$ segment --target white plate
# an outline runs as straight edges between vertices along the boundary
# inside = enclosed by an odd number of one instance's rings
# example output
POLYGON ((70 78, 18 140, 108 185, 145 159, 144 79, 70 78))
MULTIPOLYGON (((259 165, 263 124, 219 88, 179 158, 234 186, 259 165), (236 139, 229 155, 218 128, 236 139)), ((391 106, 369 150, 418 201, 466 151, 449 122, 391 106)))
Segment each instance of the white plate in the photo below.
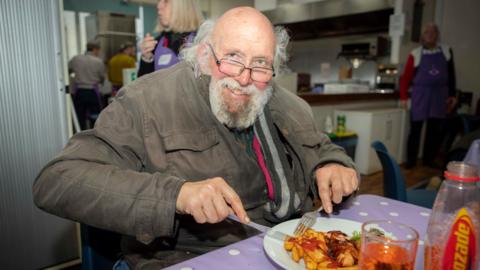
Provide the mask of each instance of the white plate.
MULTIPOLYGON (((264 238, 263 244, 266 254, 276 263, 285 269, 294 270, 304 270, 305 268, 303 261, 303 258, 298 264, 291 258, 291 254, 284 249, 282 241, 271 237, 267 234, 264 238)), ((354 231, 361 232, 361 223, 343 219, 318 217, 316 223, 312 228, 318 231, 324 231, 339 230, 345 233, 349 236, 352 236, 354 231)), ((292 235, 296 226, 297 226, 299 219, 294 219, 279 224, 273 227, 272 230, 280 231, 286 234, 292 235)))

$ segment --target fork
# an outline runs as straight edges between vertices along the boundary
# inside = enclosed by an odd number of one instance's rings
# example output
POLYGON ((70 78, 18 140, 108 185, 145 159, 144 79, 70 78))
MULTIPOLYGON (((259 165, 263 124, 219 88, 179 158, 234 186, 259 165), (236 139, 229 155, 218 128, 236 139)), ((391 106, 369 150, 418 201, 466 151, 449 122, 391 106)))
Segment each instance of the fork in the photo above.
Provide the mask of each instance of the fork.
POLYGON ((306 232, 306 230, 310 228, 315 224, 318 213, 324 209, 321 205, 318 209, 304 213, 294 231, 294 236, 299 236, 306 232))

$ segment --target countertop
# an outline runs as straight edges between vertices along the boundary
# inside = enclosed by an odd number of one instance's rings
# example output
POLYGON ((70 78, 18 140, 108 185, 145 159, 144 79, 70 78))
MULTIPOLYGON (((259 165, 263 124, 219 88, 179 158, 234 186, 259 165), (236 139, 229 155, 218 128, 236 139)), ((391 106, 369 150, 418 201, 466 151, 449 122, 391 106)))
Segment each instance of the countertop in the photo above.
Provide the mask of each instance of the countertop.
POLYGON ((328 94, 306 93, 299 93, 298 96, 302 98, 306 101, 311 105, 324 105, 339 104, 357 102, 367 101, 390 100, 399 100, 399 91, 391 92, 386 92, 379 90, 377 91, 373 91, 366 93, 360 93, 338 94, 328 94))

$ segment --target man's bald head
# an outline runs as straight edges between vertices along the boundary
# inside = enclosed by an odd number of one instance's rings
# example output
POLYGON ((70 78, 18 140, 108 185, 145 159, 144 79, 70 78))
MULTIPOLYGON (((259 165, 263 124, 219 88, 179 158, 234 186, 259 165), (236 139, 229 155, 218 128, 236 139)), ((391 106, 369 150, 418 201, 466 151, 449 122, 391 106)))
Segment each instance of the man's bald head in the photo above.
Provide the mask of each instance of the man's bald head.
POLYGON ((228 40, 234 39, 240 42, 252 42, 263 45, 271 46, 272 56, 275 49, 275 34, 271 23, 268 18, 256 9, 249 7, 238 7, 230 10, 223 14, 217 21, 214 27, 211 38, 213 43, 220 44, 228 40))
POLYGON ((189 46, 185 46, 180 53, 180 58, 199 70, 201 74, 206 71, 203 67, 209 50, 205 50, 205 44, 212 44, 216 49, 226 42, 232 41, 236 45, 252 43, 255 47, 257 42, 268 40, 274 43, 274 49, 273 66, 276 74, 282 73, 288 59, 287 47, 289 40, 289 36, 286 30, 280 26, 273 27, 270 21, 260 12, 250 7, 238 7, 230 10, 223 14, 220 18, 213 20, 206 20, 199 28, 193 43, 189 46))
POLYGON ((422 44, 426 47, 431 49, 436 47, 439 39, 439 31, 438 26, 434 23, 430 22, 425 25, 422 32, 422 44))

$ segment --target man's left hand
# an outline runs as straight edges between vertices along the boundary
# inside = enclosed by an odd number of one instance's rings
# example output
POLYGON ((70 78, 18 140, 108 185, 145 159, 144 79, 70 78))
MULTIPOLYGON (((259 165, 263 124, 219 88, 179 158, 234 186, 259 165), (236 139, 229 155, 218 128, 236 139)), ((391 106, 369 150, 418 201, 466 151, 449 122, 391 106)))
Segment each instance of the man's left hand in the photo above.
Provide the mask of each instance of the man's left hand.
POLYGON ((318 190, 324 211, 328 213, 332 213, 332 201, 337 204, 341 202, 343 197, 349 195, 358 189, 359 181, 355 170, 335 163, 327 164, 317 169, 315 173, 318 190))

